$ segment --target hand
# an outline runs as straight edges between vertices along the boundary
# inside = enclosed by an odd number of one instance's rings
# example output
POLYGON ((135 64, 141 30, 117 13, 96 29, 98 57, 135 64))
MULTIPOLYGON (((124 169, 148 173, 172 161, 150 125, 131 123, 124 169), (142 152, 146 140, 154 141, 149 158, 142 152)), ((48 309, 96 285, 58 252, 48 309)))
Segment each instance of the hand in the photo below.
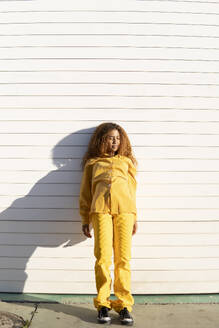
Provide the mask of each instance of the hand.
POLYGON ((86 224, 82 225, 82 230, 85 236, 89 238, 93 238, 92 237, 90 233, 90 231, 89 224, 86 224))
POLYGON ((133 226, 132 236, 133 235, 136 233, 138 226, 137 222, 135 222, 133 226))

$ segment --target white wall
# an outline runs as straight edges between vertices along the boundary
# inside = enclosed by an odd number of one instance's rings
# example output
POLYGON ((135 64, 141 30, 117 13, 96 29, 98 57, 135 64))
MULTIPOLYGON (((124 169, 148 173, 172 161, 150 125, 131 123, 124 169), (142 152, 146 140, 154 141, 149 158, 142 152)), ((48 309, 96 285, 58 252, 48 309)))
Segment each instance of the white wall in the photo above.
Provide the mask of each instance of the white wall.
POLYGON ((0 292, 95 293, 94 272, 93 240, 85 240, 80 232, 81 226, 78 210, 78 197, 81 175, 79 164, 94 127, 104 121, 115 121, 127 130, 139 163, 137 200, 139 227, 138 234, 133 237, 132 281, 133 293, 143 294, 182 293, 208 293, 219 292, 218 282, 219 268, 219 139, 218 135, 219 121, 219 27, 218 23, 219 3, 211 1, 105 1, 0 1, 0 175, 1 188, 0 208, 0 292))

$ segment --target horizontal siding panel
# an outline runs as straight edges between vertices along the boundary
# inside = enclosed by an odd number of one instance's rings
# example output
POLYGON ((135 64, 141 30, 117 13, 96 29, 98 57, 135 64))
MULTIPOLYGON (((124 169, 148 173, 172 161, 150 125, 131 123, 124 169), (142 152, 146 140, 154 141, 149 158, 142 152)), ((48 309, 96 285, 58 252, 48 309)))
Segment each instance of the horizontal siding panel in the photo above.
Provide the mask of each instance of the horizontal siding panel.
MULTIPOLYGON (((32 256, 32 258, 64 258, 67 260, 70 258, 90 258, 93 254, 93 247, 81 247, 77 245, 73 246, 66 247, 58 245, 60 247, 45 247, 25 246, 20 246, 16 245, 11 246, 7 245, 0 245, 0 256, 13 257, 22 257, 26 258, 32 256)), ((219 265, 219 246, 207 246, 202 246, 204 247, 196 246, 184 246, 186 247, 178 246, 172 247, 164 246, 158 247, 160 246, 149 247, 151 246, 132 247, 132 256, 133 260, 138 258, 142 259, 171 258, 214 258, 219 265)))
POLYGON ((192 282, 182 282, 184 283, 175 282, 165 283, 167 282, 152 283, 142 282, 144 283, 138 282, 133 282, 132 287, 133 293, 140 294, 144 294, 143 290, 147 290, 148 295, 149 294, 173 294, 171 293, 178 294, 189 294, 188 291, 190 291, 190 293, 218 293, 219 290, 218 285, 218 281, 214 282, 215 281, 205 282, 207 281, 201 282, 194 281, 192 282))
MULTIPOLYGON (((75 34, 65 35, 41 34, 27 35, 29 34, 13 36, 13 35, 1 36, 1 47, 8 47, 12 48, 17 47, 65 47, 69 48, 82 47, 117 47, 136 48, 140 47, 145 48, 161 48, 165 49, 170 47, 183 49, 192 48, 199 48, 200 52, 205 51, 207 49, 213 51, 219 49, 215 44, 215 39, 210 36, 202 36, 198 38, 194 36, 179 36, 171 34, 165 35, 152 35, 154 36, 146 35, 119 35, 121 34, 107 35, 98 34, 92 35, 79 35, 75 34)), ((201 20, 203 24, 218 25, 218 16, 198 15, 193 15, 190 17, 186 14, 184 18, 189 17, 189 21, 201 20)), ((61 12, 56 17, 56 19, 61 16, 61 12)), ((101 16, 103 16, 105 12, 100 12, 101 16)), ((145 20, 145 24, 147 24, 146 18, 141 18, 145 20)), ((112 16, 115 17, 116 13, 115 11, 112 16)), ((176 14, 171 16, 173 20, 176 14)), ((91 17, 86 14, 87 19, 91 17)), ((153 67, 156 71, 159 68, 153 67)), ((1 20, 5 15, 1 15, 1 20)), ((131 66, 129 70, 134 70, 131 66)), ((28 15, 33 14, 29 11, 28 15)), ((101 68, 96 67, 98 71, 101 68)), ((76 15, 80 15, 78 11, 76 15)), ((147 15, 147 11, 143 14, 147 15)), ((135 13, 131 13, 132 17, 135 13)), ((49 67, 54 64, 52 62, 49 67)), ((66 76, 68 76, 68 72, 66 72, 66 76)), ((16 16, 19 17, 22 13, 20 14, 16 16)), ((39 14, 42 16, 43 12, 39 14)), ((49 11, 45 14, 48 15, 49 11)), ((111 13, 109 12, 106 17, 111 13)), ((138 65, 135 62, 134 65, 138 65)))
MULTIPOLYGON (((118 59, 120 60, 112 59, 70 59, 61 60, 55 59, 51 60, 47 59, 28 59, 10 60, 5 58, 4 60, 0 60, 0 69, 5 72, 20 71, 20 72, 27 71, 40 72, 55 71, 80 71, 85 72, 89 71, 96 72, 104 71, 105 72, 118 71, 123 73, 127 71, 132 72, 172 72, 183 73, 188 72, 195 73, 204 73, 202 74, 210 73, 219 74, 219 69, 216 62, 212 61, 205 61, 204 66, 202 61, 194 60, 177 60, 171 59, 171 61, 166 60, 164 65, 164 60, 154 60, 153 58, 145 60, 118 59)), ((86 102, 79 104, 79 108, 83 108, 86 102)), ((135 107, 139 104, 136 99, 136 103, 132 105, 135 107)), ((53 104, 52 108, 56 108, 55 104, 53 104)), ((130 107, 129 102, 126 107, 130 107)), ((211 40, 215 43, 215 39, 211 40)), ((99 106, 103 106, 103 102, 99 106)), ((149 110, 152 107, 148 106, 149 110)))
MULTIPOLYGON (((75 122, 75 120, 65 121, 60 126, 60 122, 47 120, 49 121, 23 121, 21 125, 21 121, 0 121, 0 128, 1 134, 7 133, 10 134, 46 134, 56 134, 73 133, 77 133, 91 135, 95 129, 102 121, 79 121, 75 122)), ((144 121, 137 120, 130 122, 120 121, 116 121, 117 124, 121 124, 128 134, 161 133, 194 134, 218 134, 219 126, 219 122, 182 122, 176 120, 171 122, 156 122, 150 121, 146 116, 144 121), (136 123, 138 125, 138 129, 136 132, 136 123)), ((63 148, 63 150, 69 151, 69 155, 74 156, 76 151, 85 151, 85 146, 82 150, 75 147, 71 149, 67 149, 63 148)), ((10 149, 1 147, 1 151, 10 151, 10 149)), ((132 148, 136 151, 139 151, 139 146, 132 148)), ((153 155, 159 154, 157 148, 153 155)), ((45 152, 44 147, 40 151, 45 152)), ((36 149, 34 149, 33 155, 35 155, 36 149)), ((206 151, 211 151, 211 149, 206 149, 206 151)), ((12 150, 16 152, 16 148, 12 150)), ((16 153, 14 155, 16 158, 16 153)), ((146 152, 145 156, 147 156, 146 152)))
MULTIPOLYGON (((69 1, 65 1, 65 11, 69 10, 74 11, 83 11, 87 12, 94 11, 114 11, 125 12, 129 11, 133 12, 138 11, 142 12, 155 11, 162 12, 169 11, 180 12, 178 13, 184 12, 188 13, 192 12, 197 13, 203 13, 214 14, 219 13, 219 9, 216 2, 209 1, 191 1, 187 1, 187 5, 185 9, 184 1, 181 2, 177 1, 155 1, 133 2, 129 2, 122 0, 118 3, 116 0, 112 0, 109 8, 109 3, 105 0, 100 2, 97 7, 96 3, 92 3, 88 0, 84 0, 76 3, 69 1)), ((63 3, 61 4, 58 2, 49 0, 46 4, 43 0, 40 0, 36 3, 32 3, 19 1, 18 4, 10 3, 6 3, 2 2, 0 5, 0 10, 3 12, 7 11, 14 12, 14 11, 18 12, 23 10, 28 11, 59 11, 63 11, 63 3), (51 4, 53 5, 51 10, 51 4)))
MULTIPOLYGON (((151 160, 149 159, 146 161, 139 159, 138 162, 139 166, 138 167, 139 171, 151 170, 153 171, 157 170, 164 171, 190 171, 199 168, 200 171, 212 170, 217 171, 219 163, 219 160, 215 159, 184 159, 183 161, 180 159, 157 159, 151 160)), ((12 170, 16 167, 16 170, 54 170, 58 167, 49 160, 43 159, 1 159, 1 170, 12 170)), ((77 159, 64 159, 60 160, 61 164, 59 169, 63 170, 72 171, 77 171, 81 169, 80 166, 81 160, 77 159)), ((209 143, 213 140, 213 136, 206 136, 205 143, 210 142, 209 143)), ((20 138, 20 144, 25 139, 24 135, 20 138)), ((171 137, 164 135, 165 139, 171 140, 171 137)), ((215 140, 215 144, 219 144, 219 138, 215 140)), ((13 144, 12 140, 16 140, 15 135, 14 138, 9 138, 13 144)), ((181 143, 186 138, 181 137, 181 143)), ((136 135, 132 138, 135 139, 137 144, 136 135)), ((200 142, 205 139, 200 137, 200 142)), ((160 143, 154 137, 156 143, 160 143)), ((196 139, 198 144, 199 136, 196 139)), ((193 138, 189 137, 193 142, 194 135, 193 138)), ((176 136, 179 137, 174 139, 180 139, 180 136, 176 136)), ((157 138, 161 140, 161 136, 157 138)), ((180 141, 177 142, 180 143, 180 141)))
MULTIPOLYGON (((173 58, 170 60, 165 60, 165 66, 163 60, 153 59, 155 58, 137 60, 125 59, 91 59, 87 58, 86 60, 80 58, 72 60, 73 59, 68 59, 62 60, 54 58, 53 60, 41 58, 42 59, 23 59, 15 60, 4 58, 4 60, 0 60, 0 69, 4 71, 34 71, 34 72, 41 71, 58 71, 62 70, 67 71, 103 71, 107 72, 114 71, 119 71, 123 72, 125 71, 134 72, 132 71, 146 72, 150 71, 154 72, 184 72, 205 73, 207 72, 218 73, 219 69, 215 61, 205 61, 204 66, 202 61, 197 58, 194 60, 176 60, 173 58)), ((106 39, 106 35, 102 36, 101 35, 102 41, 106 39)), ((148 39, 149 36, 141 36, 141 38, 148 39)), ((49 37, 57 37, 57 35, 49 35, 49 37)), ((167 37, 165 41, 167 42, 171 37, 167 37)), ((215 46, 215 38, 212 38, 212 40, 215 46)), ((60 39, 66 36, 60 35, 60 39)), ((182 37, 178 37, 181 43, 182 37)), ((190 41, 194 42, 194 36, 190 41)), ((203 42, 202 37, 199 41, 203 42)), ((15 37, 19 39, 20 35, 15 37)), ((208 41, 208 38, 203 39, 208 41)), ((89 39, 90 35, 86 37, 89 39)), ((118 36, 114 35, 116 39, 118 36)), ((159 39, 157 43, 159 46, 159 39)), ((36 37, 35 35, 30 37, 36 37)), ((153 38, 156 36, 150 36, 153 38)))
POLYGON ((79 214, 78 209, 53 209, 55 208, 47 209, 40 208, 38 209, 29 208, 31 209, 25 208, 16 208, 10 207, 2 211, 0 215, 1 220, 9 221, 10 220, 14 221, 18 220, 25 220, 30 221, 34 220, 51 221, 78 221, 79 219, 79 214))
MULTIPOLYGON (((173 182, 171 186, 171 184, 150 184, 150 187, 147 183, 143 184, 139 184, 137 190, 136 195, 141 197, 146 196, 156 196, 173 197, 184 196, 188 197, 207 196, 205 197, 217 196, 219 188, 219 184, 207 184, 203 185, 199 184, 178 184, 173 182)), ((80 184, 72 183, 64 184, 58 183, 60 184, 48 184, 44 183, 33 186, 30 184, 23 184, 1 184, 1 189, 0 194, 7 196, 24 196, 28 193, 28 196, 61 196, 59 197, 68 196, 79 196, 80 188, 80 184)))
MULTIPOLYGON (((176 208, 183 209, 184 207, 188 208, 201 209, 218 208, 218 195, 209 197, 201 197, 197 196, 191 197, 179 197, 181 196, 174 197, 174 203, 173 200, 173 196, 159 197, 138 197, 136 203, 138 208, 142 209, 157 208, 162 208, 167 209, 176 208)), ((1 196, 0 203, 0 207, 3 208, 8 206, 12 206, 12 208, 47 208, 74 209, 78 208, 78 197, 76 196, 71 197, 67 196, 59 197, 61 196, 28 196, 28 195, 20 199, 16 199, 12 196, 1 196)))
MULTIPOLYGON (((0 175, 0 179, 1 183, 7 183, 11 184, 18 183, 23 183, 24 181, 27 183, 35 183, 39 184, 50 183, 80 183, 82 174, 82 172, 77 170, 73 171, 64 171, 58 170, 52 171, 52 174, 43 175, 48 171, 32 170, 27 171, 17 170, 4 170, 0 175), (6 174, 5 172, 9 172, 6 174)), ((182 172, 172 171, 173 172, 165 171, 152 171, 146 168, 144 172, 138 172, 137 175, 139 182, 143 183, 148 185, 154 183, 169 183, 167 184, 176 183, 204 183, 202 184, 211 183, 219 183, 219 171, 211 171, 209 172, 192 170, 191 172, 187 171, 182 172)))
MULTIPOLYGON (((130 134, 129 137, 130 140, 133 145, 146 146, 159 146, 163 145, 182 146, 219 146, 219 136, 218 138, 213 135, 193 135, 169 134, 164 134, 160 133, 154 134, 146 134, 147 136, 146 140, 142 139, 144 135, 138 134, 130 134)), ((65 145, 75 145, 79 146, 82 145, 86 145, 90 139, 90 135, 76 133, 71 135, 63 134, 28 134, 28 139, 26 134, 4 134, 4 142, 2 138, 1 144, 8 145, 37 145, 35 146, 43 145, 47 146, 50 145, 55 147, 65 145)), ((151 165, 148 162, 147 165, 151 165)))
MULTIPOLYGON (((95 279, 94 272, 92 271, 56 270, 43 270, 39 276, 39 270, 29 270, 25 272, 22 270, 0 269, 0 284, 3 281, 19 281, 27 283, 34 282, 55 282, 60 283, 60 277, 63 282, 67 282, 71 283, 73 282, 94 283, 95 279)), ((177 283, 191 282, 195 281, 200 282, 211 280, 217 283, 218 279, 219 270, 207 270, 202 272, 197 276, 197 271, 189 271, 189 275, 187 271, 164 271, 160 272, 154 271, 136 271, 132 270, 132 285, 136 282, 146 282, 152 284, 156 282, 161 283, 165 282, 168 283, 179 282, 177 283)), ((111 275, 114 280, 114 273, 112 270, 111 275)))
MULTIPOLYGON (((56 165, 52 163, 52 161, 44 159, 37 159, 39 160, 33 159, 1 159, 1 169, 3 170, 7 169, 12 170, 16 167, 17 170, 45 170, 43 171, 50 170, 54 170, 58 167, 56 165)), ((68 171, 71 170, 76 170, 76 171, 80 170, 80 166, 81 160, 77 159, 63 159, 59 162, 61 162, 63 166, 59 169, 68 171)), ((24 141, 25 136, 24 134, 21 139, 23 139, 24 141)), ((21 144, 23 142, 20 140, 21 144)))
POLYGON ((21 182, 25 181, 28 183, 69 183, 69 181, 76 182, 74 183, 79 183, 81 180, 82 172, 77 170, 73 171, 66 171, 56 170, 52 171, 52 174, 47 174, 45 177, 45 173, 49 173, 47 171, 33 170, 26 171, 20 170, 16 171, 14 167, 13 171, 9 170, 7 171, 11 173, 10 174, 6 174, 2 172, 0 175, 0 180, 3 184, 4 182, 11 183, 23 183, 21 182))
MULTIPOLYGON (((74 258, 68 258, 67 260, 64 258, 56 258, 54 261, 54 258, 19 258, 13 257, 7 258, 1 258, 0 269, 25 269, 25 271, 37 269, 44 270, 74 270, 78 271, 83 270, 93 270, 95 264, 95 260, 93 256, 90 258, 80 258, 82 259, 74 258)), ((218 258, 182 258, 178 259, 172 258, 158 258, 154 259, 131 259, 131 266, 132 270, 138 270, 142 271, 146 270, 159 271, 166 270, 177 271, 186 270, 189 275, 190 270, 195 271, 193 270, 200 271, 206 270, 206 266, 210 270, 219 270, 219 262, 218 258)), ((113 269, 113 265, 112 263, 111 269, 113 269)))
MULTIPOLYGON (((18 207, 16 200, 9 208, 1 208, 0 220, 11 221, 27 221, 25 222, 34 221, 47 221, 51 222, 55 221, 66 222, 64 221, 76 222, 80 221, 79 213, 78 209, 48 208, 34 208, 30 206, 28 208, 26 202, 25 204, 26 208, 23 206, 18 207)), ((150 222, 156 221, 185 221, 183 222, 192 221, 206 221, 210 222, 219 220, 219 212, 218 208, 200 208, 200 204, 198 208, 177 208, 173 207, 161 208, 157 207, 144 209, 138 208, 138 220, 150 222)))
MULTIPOLYGON (((31 159, 44 159, 53 160, 55 165, 57 165, 64 159, 79 159, 81 160, 86 150, 86 146, 62 146, 56 147, 52 149, 48 146, 16 146, 12 145, 7 147, 3 146, 0 146, 0 159, 30 159, 30 152, 31 154, 31 159)), ((215 156, 215 147, 199 146, 192 147, 188 146, 160 146, 137 146, 133 148, 133 152, 138 159, 162 159, 160 158, 171 159, 184 158, 203 159, 207 158, 212 159, 218 159, 215 156)), ((142 176, 146 173, 138 172, 137 174, 142 176)), ((20 177, 16 176, 14 181, 12 178, 12 181, 16 183, 16 180, 20 177)), ((146 179, 153 180, 153 177, 148 176, 146 179)), ((200 180, 203 176, 196 172, 196 176, 200 175, 200 180)), ((10 178, 4 175, 1 179, 10 178)), ((25 174, 25 172, 20 171, 20 174, 25 174)), ((72 172, 71 179, 75 178, 74 177, 72 172)), ((176 174, 175 172, 171 173, 175 176, 176 174)), ((32 181, 36 181, 33 176, 32 181)), ((185 179, 187 174, 185 171, 185 179)), ((61 176, 62 172, 59 172, 61 176)), ((215 176, 216 180, 218 178, 215 176)), ((13 174, 13 171, 10 173, 13 174)), ((205 179, 204 175, 203 179, 205 179)))
MULTIPOLYGON (((59 234, 53 233, 44 234, 44 233, 38 234, 40 233, 17 233, 11 232, 13 233, 0 233, 0 245, 11 245, 24 246, 24 245, 39 247, 57 247, 61 245, 64 247, 68 247, 77 244, 81 247, 93 246, 93 240, 87 239, 80 232, 78 233, 59 234)), ((215 239, 212 240, 212 246, 215 242, 215 239)))
MULTIPOLYGON (((167 283, 167 282, 162 283, 132 282, 132 290, 133 294, 146 294, 142 291, 147 290, 147 294, 168 294, 177 293, 181 294, 200 293, 218 293, 218 281, 214 282, 208 282, 208 284, 205 282, 198 282, 194 281, 192 282, 185 282, 181 284, 178 282, 167 283)), ((24 286, 23 282, 15 281, 5 281, 0 283, 0 292, 18 292, 30 293, 34 289, 38 293, 44 293, 75 294, 81 294, 81 282, 64 282, 61 284, 57 284, 57 282, 27 282, 24 286)), ((95 294, 96 290, 95 283, 88 282, 90 283, 83 283, 83 287, 87 294, 95 294)))
POLYGON ((216 94, 218 94, 219 89, 219 85, 193 85, 192 89, 190 85, 162 85, 162 88, 158 89, 157 85, 145 85, 141 84, 127 85, 120 84, 116 85, 112 84, 100 84, 96 85, 85 83, 87 84, 76 84, 72 85, 66 84, 47 84, 46 90, 44 85, 39 84, 35 85, 29 84, 25 84, 23 88, 21 88, 21 84, 17 85, 0 85, 0 96, 48 96, 120 96, 124 96, 128 95, 134 97, 161 96, 166 97, 171 96, 187 96, 198 97, 196 96, 207 97, 213 97, 217 98, 216 94))
MULTIPOLYGON (((124 49, 122 48, 116 49, 116 47, 107 48, 101 47, 102 48, 89 47, 89 54, 84 51, 84 47, 69 48, 67 53, 65 47, 57 47, 55 52, 52 48, 48 47, 47 50, 40 48, 36 50, 31 48, 14 48, 13 51, 9 48, 2 48, 1 51, 0 60, 9 59, 52 59, 84 59, 123 59, 140 60, 144 59, 163 60, 188 60, 213 61, 218 62, 219 58, 219 53, 217 49, 214 49, 214 52, 205 51, 198 49, 193 49, 165 48, 165 51, 162 51, 158 48, 132 48, 124 49)), ((28 25, 29 33, 39 32, 38 29, 45 29, 43 33, 60 34, 66 34, 71 29, 73 30, 73 34, 77 34, 79 29, 81 33, 93 34, 92 33, 102 32, 103 36, 117 32, 117 34, 131 34, 142 33, 145 29, 145 25, 135 25, 123 27, 123 25, 111 24, 96 25, 92 24, 80 24, 71 26, 66 24, 58 26, 51 26, 43 23, 38 26, 32 25, 34 26, 28 25)), ((210 27, 196 26, 189 26, 183 25, 179 27, 175 25, 174 28, 176 34, 180 33, 184 35, 186 34, 196 36, 202 35, 206 36, 209 34, 218 38, 219 38, 219 25, 210 27)), ((16 24, 12 26, 16 30, 17 34, 26 32, 27 26, 17 25, 16 24)), ((12 27, 7 25, 1 25, 1 34, 7 33, 12 27)), ((172 26, 162 25, 163 33, 169 33, 173 28, 172 26)), ((152 33, 158 34, 156 33, 162 27, 151 26, 152 33)), ((151 35, 147 33, 144 35, 151 35)))
MULTIPOLYGON (((27 30, 29 35, 40 34, 98 34, 105 35, 110 34, 133 35, 137 34, 144 35, 152 35, 161 34, 161 26, 162 28, 162 34, 176 35, 191 36, 201 37, 202 36, 214 37, 218 37, 219 33, 218 26, 188 25, 185 24, 179 25, 174 24, 174 34, 173 33, 173 28, 172 24, 155 24, 151 23, 150 25, 146 24, 119 24, 115 22, 113 23, 83 23, 76 23, 72 24, 68 22, 63 24, 51 23, 47 24, 43 22, 40 24, 28 24, 28 31, 26 24, 16 24, 16 22, 11 26, 5 24, 1 26, 1 34, 6 35, 14 35, 27 34, 27 30)), ((10 59, 10 54, 6 57, 10 59)))
MULTIPOLYGON (((204 197, 197 196, 191 197, 179 196, 175 197, 171 196, 161 197, 157 196, 151 197, 138 197, 136 203, 138 208, 143 209, 160 208, 165 209, 177 208, 181 209, 185 208, 202 209, 209 209, 213 208, 218 209, 218 195, 214 195, 210 197, 202 196, 204 197)), ((0 207, 4 208, 8 206, 12 206, 12 208, 41 208, 74 209, 78 208, 78 197, 76 196, 71 197, 67 196, 28 196, 28 195, 20 199, 12 196, 1 196, 0 203, 0 207)))
MULTIPOLYGON (((21 246, 25 245, 39 247, 49 247, 60 246, 61 244, 66 247, 76 245, 74 244, 79 244, 80 247, 85 247, 93 246, 94 240, 89 238, 85 239, 85 237, 80 233, 59 234, 51 233, 48 234, 44 233, 15 233, 0 233, 0 245, 16 245, 21 246)), ((219 246, 219 234, 201 234, 197 233, 189 234, 182 234, 178 233, 172 234, 168 233, 164 234, 160 234, 152 233, 154 234, 146 233, 142 234, 139 230, 136 235, 132 239, 132 245, 135 246, 182 246, 186 245, 187 246, 219 246)))
MULTIPOLYGON (((130 86, 147 85, 147 88, 152 85, 162 86, 165 85, 193 85, 210 86, 219 84, 219 74, 205 73, 207 74, 199 73, 190 73, 164 72, 123 72, 121 75, 121 72, 76 72, 43 72, 37 72, 1 72, 0 82, 2 86, 0 90, 15 90, 16 85, 23 85, 22 91, 27 90, 26 87, 37 89, 39 84, 41 86, 56 85, 62 85, 64 84, 71 85, 74 91, 77 84, 86 84, 86 89, 89 84, 93 85, 102 84, 119 86, 122 85, 130 86)), ((75 125, 79 125, 80 122, 75 122, 75 125)))
POLYGON ((78 208, 78 197, 73 197, 63 196, 65 197, 55 196, 50 197, 48 196, 40 196, 42 197, 37 196, 33 197, 28 195, 20 199, 17 199, 11 196, 1 196, 0 203, 0 207, 5 207, 10 206, 13 208, 30 208, 35 209, 46 208, 50 209, 54 208, 61 209, 74 209, 78 208))
MULTIPOLYGON (((0 220, 0 231, 8 233, 14 232, 21 233, 54 233, 58 234, 65 233, 77 233, 81 232, 81 222, 54 222, 44 221, 34 222, 34 221, 26 223, 25 221, 6 221, 0 220)), ((210 233, 212 234, 219 233, 219 221, 207 222, 202 222, 199 221, 195 222, 159 222, 159 225, 155 222, 138 222, 139 230, 142 233, 150 233, 152 234, 157 233, 164 234, 168 233, 175 234, 175 233, 186 234, 210 233)))
MULTIPOLYGON (((153 108, 153 115, 148 109, 147 116, 153 119, 153 117, 160 118, 165 117, 164 113, 166 113, 166 121, 170 115, 172 121, 177 112, 179 119, 181 114, 174 108, 184 109, 184 120, 188 120, 190 109, 195 109, 196 113, 200 112, 199 122, 203 120, 203 114, 206 110, 206 115, 210 121, 214 115, 217 122, 218 114, 216 110, 218 109, 218 104, 216 100, 219 97, 216 95, 212 97, 199 95, 194 96, 184 95, 161 96, 156 93, 156 95, 145 96, 145 95, 138 96, 120 95, 103 96, 97 95, 90 96, 86 95, 81 96, 51 95, 44 96, 42 95, 38 95, 0 96, 1 104, 0 109, 27 109, 31 112, 29 109, 48 109, 67 108, 71 109, 86 108, 91 109, 94 114, 93 119, 98 120, 96 119, 112 120, 113 117, 113 109, 115 115, 115 108, 126 110, 132 108, 137 112, 131 118, 128 112, 127 115, 127 121, 133 120, 133 118, 136 118, 138 113, 136 109, 142 108, 143 109, 147 108, 149 109, 153 108), (106 109, 104 117, 102 112, 95 113, 96 108, 102 109, 106 109), (168 113, 159 111, 161 109, 175 109, 168 113), (197 97, 198 99, 198 106, 201 110, 197 111, 197 97), (213 115, 212 115, 210 110, 212 110, 213 115), (108 114, 112 111, 111 115, 108 114)), ((19 116, 17 111, 13 117, 11 112, 7 114, 1 113, 0 117, 4 116, 4 120, 10 118, 22 120, 28 120, 28 115, 25 117, 21 111, 19 116)), ((116 119, 120 120, 124 118, 124 110, 123 113, 118 112, 118 116, 114 116, 116 119)), ((63 109, 63 115, 61 116, 61 120, 69 119, 63 109)), ((87 111, 83 119, 89 119, 89 111, 87 111)), ((36 118, 42 120, 42 116, 40 114, 36 118)), ((60 114, 54 117, 59 121, 60 114)), ((197 120, 197 117, 194 118, 194 112, 192 121, 197 120)), ((80 120, 80 114, 78 118, 80 120)))
MULTIPOLYGON (((1 14, 1 24, 13 24, 17 23, 26 24, 42 24, 42 22, 53 23, 73 23, 71 24, 79 23, 83 24, 84 23, 120 23, 124 24, 128 23, 133 24, 146 24, 150 23, 159 24, 165 23, 170 24, 190 24, 188 25, 199 24, 201 25, 206 24, 213 25, 213 24, 217 25, 218 21, 216 15, 208 15, 204 13, 203 14, 195 15, 194 13, 176 12, 172 16, 171 23, 169 19, 170 16, 168 12, 154 12, 152 16, 150 11, 146 12, 136 11, 131 12, 125 11, 99 11, 97 10, 92 12, 88 15, 87 11, 70 11, 72 12, 67 11, 53 12, 46 11, 36 12, 20 12, 19 15, 12 11, 6 12, 1 14)), ((147 5, 150 5, 150 1, 147 1, 147 5)), ((207 3, 207 0, 202 2, 207 3)), ((197 3, 202 1, 196 1, 197 3)))
MULTIPOLYGON (((219 122, 219 110, 199 109, 195 110, 165 109, 154 110, 144 109, 137 109, 133 110, 127 109, 120 109, 107 111, 99 110, 74 110, 70 109, 66 110, 62 109, 57 110, 40 110, 32 109, 27 110, 23 109, 15 109, 11 110, 0 110, 0 120, 16 120, 21 121, 38 120, 43 121, 52 119, 58 121, 74 120, 77 114, 77 120, 89 121, 88 120, 94 121, 98 120, 99 121, 124 120, 124 114, 126 117, 126 121, 133 121, 137 122, 142 120, 147 121, 173 121, 212 122, 214 123, 219 122)), ((93 129, 95 125, 90 124, 90 128, 93 129)), ((7 142, 7 136, 5 136, 5 142, 7 142)), ((58 138, 62 138, 61 134, 58 138)), ((81 127, 83 130, 83 123, 81 127)), ((196 107, 197 105, 197 99, 196 101, 196 107)), ((45 146, 45 143, 41 144, 45 146)), ((85 134, 86 139, 88 139, 85 134)), ((200 107, 200 100, 199 105, 200 107)))

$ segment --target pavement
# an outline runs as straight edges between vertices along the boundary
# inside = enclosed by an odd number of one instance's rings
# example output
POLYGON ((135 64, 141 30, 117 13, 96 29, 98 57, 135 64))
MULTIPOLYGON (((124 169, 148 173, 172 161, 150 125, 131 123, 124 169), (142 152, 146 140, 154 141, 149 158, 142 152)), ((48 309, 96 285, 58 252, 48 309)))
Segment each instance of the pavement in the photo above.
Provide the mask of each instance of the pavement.
MULTIPOLYGON (((137 304, 134 305, 132 314, 135 322, 133 327, 144 328, 219 328, 219 304, 137 304)), ((34 328, 71 328, 98 327, 105 326, 96 323, 96 319, 97 313, 92 304, 66 304, 54 303, 8 302, 0 301, 0 311, 4 311, 12 313, 22 317, 26 321, 30 323, 29 327, 34 328)), ((117 327, 121 325, 118 319, 118 314, 113 311, 109 311, 112 318, 112 322, 111 327, 117 327)), ((2 325, 1 327, 7 328, 2 325)), ((10 326, 14 328, 16 326, 10 326)))

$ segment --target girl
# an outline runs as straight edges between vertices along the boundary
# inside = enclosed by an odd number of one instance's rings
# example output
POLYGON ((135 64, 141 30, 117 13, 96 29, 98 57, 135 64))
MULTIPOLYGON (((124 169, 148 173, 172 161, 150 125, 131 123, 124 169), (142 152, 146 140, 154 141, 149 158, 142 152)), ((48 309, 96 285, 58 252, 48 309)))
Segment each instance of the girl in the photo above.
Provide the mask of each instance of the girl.
POLYGON ((133 325, 133 319, 130 313, 134 302, 130 289, 131 277, 130 270, 131 248, 131 243, 132 235, 136 233, 137 228, 136 215, 136 178, 135 180, 137 162, 132 154, 132 150, 128 136, 122 127, 114 123, 103 123, 96 128, 90 140, 87 151, 82 160, 82 168, 84 169, 81 183, 79 204, 82 221, 82 230, 85 236, 91 238, 90 229, 89 225, 91 222, 94 230, 94 254, 96 258, 95 269, 97 296, 94 300, 94 305, 98 311, 98 315, 97 319, 99 323, 111 323, 111 318, 107 312, 112 308, 120 314, 120 320, 122 324, 129 325, 133 325), (114 292, 117 300, 109 300, 110 295, 111 283, 110 269, 112 253, 112 247, 114 251, 114 292))

